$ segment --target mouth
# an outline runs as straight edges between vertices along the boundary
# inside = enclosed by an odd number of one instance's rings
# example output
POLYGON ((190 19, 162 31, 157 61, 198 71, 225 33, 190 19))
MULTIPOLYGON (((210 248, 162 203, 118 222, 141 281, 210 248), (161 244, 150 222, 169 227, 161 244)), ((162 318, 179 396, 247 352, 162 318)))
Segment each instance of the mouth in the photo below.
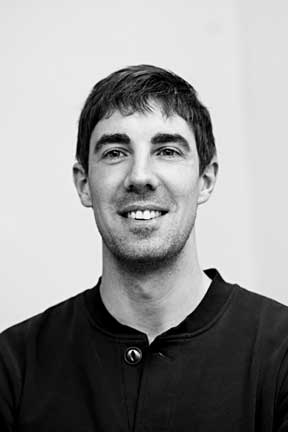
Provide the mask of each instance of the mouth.
POLYGON ((144 221, 153 220, 158 218, 168 213, 168 210, 161 208, 160 207, 156 205, 151 206, 153 205, 146 206, 142 204, 137 206, 136 204, 129 206, 124 209, 120 213, 121 216, 127 219, 131 219, 135 220, 144 221))
POLYGON ((151 210, 145 209, 147 210, 142 210, 130 211, 124 214, 125 217, 130 219, 141 220, 148 220, 155 219, 163 215, 165 213, 157 210, 151 210))

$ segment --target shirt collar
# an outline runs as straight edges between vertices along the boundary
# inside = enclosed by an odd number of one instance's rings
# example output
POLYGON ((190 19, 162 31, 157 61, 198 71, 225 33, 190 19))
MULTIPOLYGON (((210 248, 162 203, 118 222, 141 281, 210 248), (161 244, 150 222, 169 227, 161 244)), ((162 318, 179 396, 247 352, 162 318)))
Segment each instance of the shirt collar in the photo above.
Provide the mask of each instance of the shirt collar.
MULTIPOLYGON (((233 292, 234 286, 224 281, 219 272, 215 269, 209 269, 204 271, 211 280, 211 283, 205 295, 199 304, 181 323, 161 334, 158 338, 163 338, 188 337, 211 326, 221 315, 233 292)), ((101 276, 96 286, 85 292, 85 300, 86 306, 94 324, 99 328, 118 338, 133 337, 142 338, 147 336, 143 333, 131 327, 122 324, 111 315, 106 308, 101 298, 100 292, 101 276)))

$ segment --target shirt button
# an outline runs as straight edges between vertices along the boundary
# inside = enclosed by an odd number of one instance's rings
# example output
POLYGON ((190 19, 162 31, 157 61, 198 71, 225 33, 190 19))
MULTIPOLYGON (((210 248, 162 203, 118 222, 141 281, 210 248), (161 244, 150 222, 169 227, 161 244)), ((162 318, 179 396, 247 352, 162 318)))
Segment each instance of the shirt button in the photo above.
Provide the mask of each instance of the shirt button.
POLYGON ((125 353, 124 358, 127 364, 132 365, 136 365, 141 362, 142 356, 142 352, 139 348, 135 347, 131 347, 127 349, 126 349, 125 353))

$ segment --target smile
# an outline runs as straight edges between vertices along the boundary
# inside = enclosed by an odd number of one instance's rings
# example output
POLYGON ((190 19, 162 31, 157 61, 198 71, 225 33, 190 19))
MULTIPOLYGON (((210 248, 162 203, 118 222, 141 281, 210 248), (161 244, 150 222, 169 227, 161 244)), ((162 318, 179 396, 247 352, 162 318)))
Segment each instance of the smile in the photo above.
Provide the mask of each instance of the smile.
POLYGON ((162 213, 160 211, 154 210, 150 210, 146 209, 148 210, 140 210, 132 211, 128 212, 126 217, 129 218, 139 220, 147 220, 154 219, 160 217, 162 213))

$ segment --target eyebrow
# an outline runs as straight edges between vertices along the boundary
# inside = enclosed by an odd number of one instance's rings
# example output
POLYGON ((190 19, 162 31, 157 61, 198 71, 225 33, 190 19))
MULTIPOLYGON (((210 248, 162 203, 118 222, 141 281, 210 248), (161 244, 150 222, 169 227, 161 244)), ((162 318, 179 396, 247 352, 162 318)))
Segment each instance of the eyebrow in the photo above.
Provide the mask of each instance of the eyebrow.
POLYGON ((131 141, 128 135, 119 133, 116 133, 112 134, 104 134, 96 141, 94 149, 94 152, 97 152, 101 150, 103 146, 107 145, 108 144, 113 144, 117 143, 121 144, 128 145, 132 142, 131 141))
MULTIPOLYGON (((95 153, 101 150, 103 146, 109 144, 113 144, 117 143, 119 144, 130 145, 131 141, 130 137, 126 134, 118 133, 112 134, 103 134, 96 142, 94 148, 95 153)), ((171 143, 177 143, 182 145, 187 151, 191 150, 190 146, 188 142, 182 135, 178 134, 162 133, 158 133, 152 137, 151 142, 153 145, 171 143)))
POLYGON ((187 151, 191 150, 189 143, 182 135, 178 134, 163 133, 159 133, 152 137, 151 142, 153 144, 157 144, 176 143, 181 144, 187 151))

